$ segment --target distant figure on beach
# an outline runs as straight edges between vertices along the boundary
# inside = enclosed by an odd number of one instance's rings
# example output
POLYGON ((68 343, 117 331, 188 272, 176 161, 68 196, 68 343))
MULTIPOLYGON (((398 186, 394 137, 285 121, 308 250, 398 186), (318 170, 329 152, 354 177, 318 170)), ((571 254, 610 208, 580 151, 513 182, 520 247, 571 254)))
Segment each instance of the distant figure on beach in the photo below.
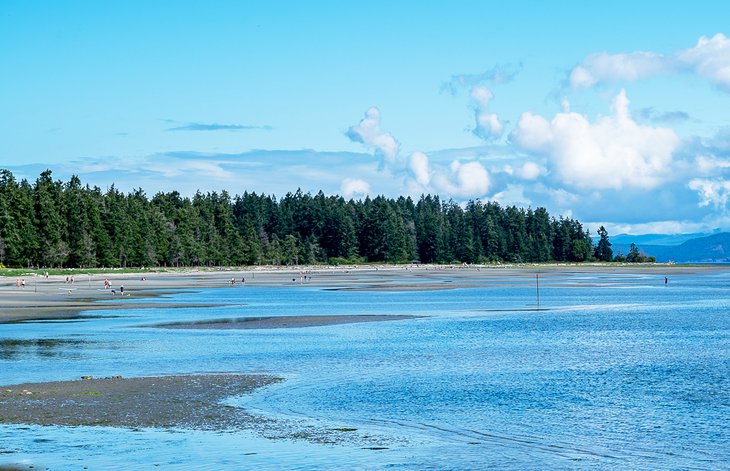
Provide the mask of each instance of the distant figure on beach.
POLYGON ((123 296, 124 292, 124 288, 123 285, 121 286, 120 287, 120 292, 123 296))
POLYGON ((242 277, 241 282, 243 284, 245 284, 245 277, 242 277))
POLYGON ((25 288, 25 281, 23 278, 21 281, 21 287, 24 288, 25 288))
POLYGON ((116 294, 116 290, 115 289, 111 289, 111 294, 114 295, 116 294))
POLYGON ((664 281, 665 287, 668 283, 668 279, 665 275, 664 281))
POLYGON ((15 283, 16 287, 20 287, 20 279, 16 279, 15 283))

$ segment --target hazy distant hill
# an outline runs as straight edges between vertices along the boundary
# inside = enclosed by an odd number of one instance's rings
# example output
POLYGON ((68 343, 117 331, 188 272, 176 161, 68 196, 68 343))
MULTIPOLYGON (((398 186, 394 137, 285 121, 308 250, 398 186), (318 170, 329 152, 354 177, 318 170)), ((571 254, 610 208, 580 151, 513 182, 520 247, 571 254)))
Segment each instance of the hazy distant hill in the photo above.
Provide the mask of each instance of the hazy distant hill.
POLYGON ((630 246, 631 242, 641 246, 646 245, 677 246, 685 242, 693 239, 705 237, 719 233, 719 231, 712 233, 674 234, 647 234, 637 235, 625 234, 611 235, 610 240, 612 244, 630 246))
MULTIPOLYGON (((675 261, 679 263, 696 262, 730 262, 730 233, 725 232, 691 239, 677 245, 670 245, 647 244, 640 242, 642 238, 638 235, 632 240, 638 247, 641 252, 647 255, 656 257, 657 262, 675 261)), ((620 240, 615 243, 611 237, 612 247, 615 255, 619 252, 625 255, 629 252, 630 242, 624 244, 624 238, 615 237, 620 240)))

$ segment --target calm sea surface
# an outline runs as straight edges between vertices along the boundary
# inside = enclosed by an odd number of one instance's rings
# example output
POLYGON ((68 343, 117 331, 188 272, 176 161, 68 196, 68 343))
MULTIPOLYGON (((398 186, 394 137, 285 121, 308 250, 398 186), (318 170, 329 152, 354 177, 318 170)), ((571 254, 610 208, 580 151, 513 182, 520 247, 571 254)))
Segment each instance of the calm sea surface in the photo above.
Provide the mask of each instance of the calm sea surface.
POLYGON ((79 320, 0 325, 0 384, 8 384, 118 375, 126 376, 220 372, 264 372, 287 378, 281 383, 227 402, 278 420, 284 429, 351 430, 352 438, 333 445, 290 438, 270 440, 254 432, 215 432, 0 425, 0 464, 32 464, 37 469, 478 469, 610 468, 623 469, 730 469, 730 270, 671 275, 666 287, 663 274, 565 273, 540 275, 540 311, 536 311, 536 290, 533 277, 491 279, 484 286, 430 291, 364 291, 321 289, 306 285, 209 289, 161 297, 159 309, 96 311, 79 320), (428 316, 420 319, 289 329, 255 330, 168 330, 138 327, 152 323, 251 316, 344 315, 353 314, 408 314, 428 316), (210 308, 165 308, 170 302, 234 304, 210 308))

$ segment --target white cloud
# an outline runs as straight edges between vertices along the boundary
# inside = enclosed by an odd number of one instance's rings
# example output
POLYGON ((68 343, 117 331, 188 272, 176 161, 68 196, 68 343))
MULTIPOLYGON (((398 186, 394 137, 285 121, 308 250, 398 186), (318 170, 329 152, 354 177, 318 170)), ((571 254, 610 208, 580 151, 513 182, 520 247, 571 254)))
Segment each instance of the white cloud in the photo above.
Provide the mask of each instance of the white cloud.
POLYGON ((225 162, 214 160, 185 160, 172 158, 164 156, 157 159, 141 164, 144 170, 158 174, 164 178, 169 178, 190 175, 204 176, 205 180, 211 180, 232 181, 236 180, 236 175, 222 167, 225 162))
POLYGON ((474 101, 479 107, 486 108, 494 97, 493 94, 489 88, 483 85, 479 85, 472 88, 471 93, 471 97, 474 101))
POLYGON ((370 192, 370 185, 366 181, 359 179, 355 179, 345 178, 341 183, 340 190, 343 197, 348 200, 353 198, 365 196, 370 192))
POLYGON ((494 96, 490 89, 483 85, 478 85, 471 88, 471 97, 474 103, 475 113, 475 126, 474 133, 479 137, 483 139, 488 140, 499 137, 503 131, 503 125, 496 114, 488 112, 488 107, 494 96))
MULTIPOLYGON (((524 112, 521 116, 514 131, 511 136, 512 140, 519 146, 528 151, 539 152, 549 147, 553 139, 551 125, 549 121, 539 115, 535 115, 529 112, 524 112)), ((563 113, 567 115, 570 113, 563 113)))
POLYGON ((515 171, 515 175, 522 179, 527 180, 535 180, 544 173, 544 169, 537 164, 533 162, 525 162, 522 166, 517 168, 515 171))
POLYGON ((719 33, 711 38, 703 36, 699 39, 695 47, 681 51, 677 55, 677 59, 680 63, 693 70, 700 75, 708 79, 714 84, 730 89, 730 40, 723 34, 719 33))
POLYGON ((570 72, 570 83, 573 88, 586 88, 594 86, 599 82, 622 81, 633 81, 663 72, 671 67, 669 61, 662 55, 650 52, 639 51, 627 54, 596 53, 589 56, 579 65, 570 72))
POLYGON ((448 172, 440 172, 435 174, 432 179, 434 187, 438 191, 447 193, 451 195, 469 198, 483 196, 487 194, 490 186, 489 172, 478 162, 474 161, 462 163, 456 160, 451 163, 448 172))
POLYGON ((699 206, 704 207, 712 204, 716 209, 720 209, 724 210, 727 206, 728 200, 730 197, 730 181, 719 179, 714 180, 695 178, 689 182, 688 187, 692 190, 697 192, 700 198, 699 206))
POLYGON ((595 86, 599 79, 595 77, 585 66, 579 65, 574 68, 571 72, 569 78, 570 85, 574 88, 589 88, 595 86))
POLYGON ((371 107, 366 111, 365 116, 357 125, 351 126, 346 134, 352 141, 359 142, 383 155, 386 161, 393 162, 396 158, 400 147, 398 141, 389 133, 382 130, 380 126, 381 117, 379 109, 375 107, 371 107))
POLYGON ((730 168, 730 161, 720 159, 713 156, 699 155, 695 157, 694 166, 700 175, 711 176, 716 175, 720 171, 730 168))
POLYGON ((710 38, 702 35, 694 47, 677 51, 669 56, 653 52, 641 51, 627 53, 611 54, 604 52, 592 54, 570 71, 568 79, 572 88, 589 88, 601 83, 624 81, 634 81, 669 72, 689 71, 707 79, 714 84, 730 91, 730 40, 721 32, 710 38))
POLYGON ((532 202, 524 193, 524 187, 520 185, 512 185, 510 184, 503 190, 493 195, 492 200, 497 202, 502 205, 507 205, 530 206, 532 202))
POLYGON ((421 152, 414 152, 410 157, 408 161, 408 166, 414 176, 417 183, 425 188, 429 185, 431 177, 430 173, 428 156, 421 152))
POLYGON ((672 155, 680 143, 679 139, 671 129, 639 125, 631 117, 628 107, 629 102, 623 89, 614 100, 612 108, 613 115, 598 118, 595 123, 591 123, 586 117, 574 112, 560 112, 550 121, 542 117, 528 113, 523 114, 511 136, 513 142, 522 149, 546 155, 557 177, 565 184, 580 188, 615 189, 630 187, 649 189, 661 184, 671 176, 672 155))
POLYGON ((408 158, 408 168, 410 176, 405 183, 410 194, 429 193, 438 193, 461 198, 472 198, 485 196, 489 190, 491 183, 489 173, 480 162, 474 161, 463 163, 457 160, 452 161, 448 167, 442 166, 432 166, 427 155, 421 152, 415 152, 408 158))

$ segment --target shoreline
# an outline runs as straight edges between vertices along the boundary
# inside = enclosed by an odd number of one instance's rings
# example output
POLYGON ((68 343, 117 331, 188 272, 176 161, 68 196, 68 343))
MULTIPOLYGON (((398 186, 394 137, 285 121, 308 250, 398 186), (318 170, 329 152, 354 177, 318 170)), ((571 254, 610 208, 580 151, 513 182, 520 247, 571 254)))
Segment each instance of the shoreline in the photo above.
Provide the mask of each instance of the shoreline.
MULTIPOLYGON (((725 266, 600 264, 570 264, 434 265, 408 265, 265 267, 246 267, 215 270, 196 270, 188 269, 154 272, 87 274, 78 272, 73 283, 66 283, 66 275, 37 276, 27 273, 25 287, 17 287, 14 277, 0 277, 0 323, 74 318, 87 311, 127 309, 144 309, 160 307, 161 303, 145 301, 174 293, 200 289, 261 287, 304 286, 335 290, 381 291, 386 290, 432 290, 462 288, 503 284, 505 279, 517 284, 532 283, 537 272, 547 284, 552 277, 580 274, 655 274, 659 277, 729 269, 725 266), (104 288, 104 280, 109 280, 116 293, 104 288), (230 285, 232 277, 236 284, 230 285), (119 292, 124 285, 124 293, 119 292)), ((165 308, 188 307, 213 307, 221 304, 189 304, 176 302, 164 304, 165 308)))

